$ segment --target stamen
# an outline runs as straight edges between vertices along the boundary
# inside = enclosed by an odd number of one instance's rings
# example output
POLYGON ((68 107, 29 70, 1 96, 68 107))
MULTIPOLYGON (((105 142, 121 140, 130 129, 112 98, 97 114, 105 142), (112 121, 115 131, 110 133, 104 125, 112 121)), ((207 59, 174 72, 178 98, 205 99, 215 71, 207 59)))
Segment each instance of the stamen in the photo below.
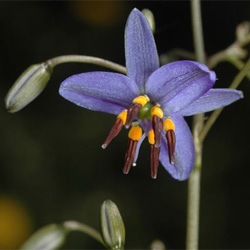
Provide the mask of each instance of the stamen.
POLYGON ((142 136, 142 131, 141 127, 137 125, 137 126, 132 127, 130 130, 128 135, 129 139, 136 140, 134 141, 139 141, 142 136))
POLYGON ((151 115, 152 117, 156 115, 157 116, 161 118, 163 118, 163 112, 161 108, 157 106, 154 106, 151 111, 151 115))
POLYGON ((138 114, 142 106, 142 105, 138 103, 134 103, 130 105, 128 109, 127 117, 125 125, 125 128, 129 128, 129 127, 135 118, 138 114))
POLYGON ((115 122, 108 135, 108 136, 105 141, 102 145, 101 147, 104 149, 108 146, 111 141, 119 134, 122 128, 122 127, 125 123, 127 115, 127 110, 124 110, 117 116, 117 120, 115 122))
POLYGON ((171 119, 167 118, 168 119, 165 119, 163 124, 165 132, 166 131, 167 132, 169 130, 174 130, 175 132, 175 127, 173 121, 171 119))
POLYGON ((175 146, 176 142, 175 134, 173 130, 169 130, 166 132, 166 136, 168 144, 169 158, 170 164, 174 164, 175 162, 174 154, 175 150, 175 146))
POLYGON ((158 167, 159 163, 159 159, 160 147, 155 147, 155 146, 151 144, 150 147, 151 147, 150 154, 151 170, 151 177, 154 179, 158 178, 157 177, 158 167))
POLYGON ((123 169, 123 173, 126 174, 128 174, 129 171, 133 162, 133 161, 135 154, 136 148, 138 141, 134 141, 130 139, 128 142, 127 149, 125 157, 125 161, 123 169))
POLYGON ((169 159, 170 164, 174 164, 175 162, 174 154, 175 152, 176 137, 175 136, 175 128, 174 124, 172 120, 168 118, 169 119, 165 119, 163 125, 166 132, 166 138, 168 143, 169 159))
POLYGON ((135 98, 134 97, 133 103, 129 106, 128 110, 127 119, 125 124, 125 128, 129 128, 129 127, 135 118, 137 116, 138 116, 140 110, 149 100, 150 99, 146 96, 139 96, 135 98))
POLYGON ((152 126, 154 131, 155 139, 155 147, 160 147, 161 137, 161 133, 163 129, 163 120, 159 117, 156 115, 154 115, 152 119, 152 126))
POLYGON ((142 136, 142 130, 139 126, 135 126, 131 128, 128 135, 129 139, 127 148, 125 157, 125 161, 123 171, 124 174, 126 174, 128 173, 130 169, 134 159, 137 146, 138 142, 142 136))
POLYGON ((152 121, 152 126, 154 131, 155 137, 155 147, 160 147, 161 135, 161 133, 163 129, 163 122, 162 120, 163 116, 163 112, 161 108, 157 106, 154 106, 151 111, 152 121))
POLYGON ((156 180, 158 168, 159 163, 159 159, 160 147, 155 147, 155 138, 154 131, 152 130, 150 130, 148 134, 148 139, 150 144, 150 155, 151 177, 156 180))
POLYGON ((117 117, 117 119, 121 119, 123 123, 124 126, 127 118, 127 110, 123 110, 117 117))
POLYGON ((153 129, 151 129, 148 134, 148 140, 150 144, 155 144, 155 135, 153 129))
POLYGON ((139 96, 133 99, 133 103, 137 103, 142 105, 142 108, 148 101, 149 103, 149 98, 146 96, 139 96))

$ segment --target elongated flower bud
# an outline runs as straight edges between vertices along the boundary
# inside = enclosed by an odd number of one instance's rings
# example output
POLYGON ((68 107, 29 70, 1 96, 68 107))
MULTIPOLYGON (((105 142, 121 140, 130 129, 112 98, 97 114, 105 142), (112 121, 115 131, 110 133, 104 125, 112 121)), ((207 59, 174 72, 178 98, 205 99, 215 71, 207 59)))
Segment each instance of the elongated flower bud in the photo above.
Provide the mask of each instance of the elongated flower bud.
POLYGON ((148 9, 143 9, 142 12, 144 16, 145 16, 148 21, 150 25, 150 29, 151 28, 153 34, 155 31, 155 19, 153 14, 152 11, 151 11, 148 9))
POLYGON ((236 29, 236 37, 238 42, 243 43, 246 41, 250 34, 250 22, 243 22, 239 24, 236 29))
POLYGON ((16 81, 8 92, 5 101, 6 107, 9 112, 13 113, 19 111, 27 105, 37 97, 43 90, 46 86, 50 78, 52 73, 52 69, 48 63, 42 63, 38 64, 32 65, 24 71, 21 75, 16 81))
POLYGON ((58 249, 62 246, 66 238, 68 231, 61 226, 59 225, 54 224, 50 224, 40 229, 36 232, 22 245, 20 249, 22 250, 41 249, 45 250, 58 249))
POLYGON ((100 217, 101 221, 101 230, 103 239, 108 248, 113 249, 124 249, 125 239, 125 229, 122 218, 118 209, 115 203, 114 204, 111 200, 107 200, 105 201, 104 201, 101 207, 100 217))

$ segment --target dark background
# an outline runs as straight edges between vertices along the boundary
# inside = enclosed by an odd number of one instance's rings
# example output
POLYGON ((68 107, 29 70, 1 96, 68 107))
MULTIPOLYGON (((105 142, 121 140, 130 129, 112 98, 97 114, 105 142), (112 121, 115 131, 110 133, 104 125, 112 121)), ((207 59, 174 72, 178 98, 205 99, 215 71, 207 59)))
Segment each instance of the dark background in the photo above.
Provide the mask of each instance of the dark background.
MULTIPOLYGON (((100 147, 115 120, 114 116, 102 113, 89 111, 76 106, 60 97, 58 93, 59 84, 67 77, 76 73, 107 69, 91 65, 71 63, 56 67, 47 88, 36 100, 20 112, 13 114, 7 112, 4 105, 4 98, 8 90, 17 78, 29 65, 41 62, 53 57, 66 54, 79 54, 101 57, 124 65, 124 28, 128 14, 135 6, 139 9, 150 8, 155 15, 156 23, 155 38, 160 55, 174 48, 181 48, 192 51, 193 47, 190 16, 190 2, 174 1, 148 2, 123 1, 101 2, 73 1, 69 2, 1 1, 0 6, 0 147, 0 208, 1 197, 8 196, 22 203, 32 221, 32 226, 27 228, 29 233, 49 223, 58 223, 68 220, 77 220, 99 229, 99 208, 104 200, 110 199, 116 203, 123 217, 126 228, 126 248, 147 248, 152 241, 157 238, 163 241, 168 249, 181 249, 185 247, 187 189, 187 182, 180 182, 172 179, 166 171, 160 166, 157 180, 151 180, 150 175, 149 147, 145 142, 141 149, 137 167, 127 175, 122 175, 122 168, 127 141, 127 134, 125 130, 105 151, 100 147)), ((245 79, 239 88, 244 91, 244 99, 225 109, 206 139, 204 147, 201 193, 200 230, 200 249, 250 249, 249 154, 249 81, 245 79)), ((235 27, 243 21, 250 20, 250 1, 203 1, 202 9, 206 53, 210 55, 230 45, 235 39, 235 27)), ((89 237, 79 233, 72 233, 63 248, 72 249, 101 248, 102 246, 89 237)), ((219 65, 215 70, 218 78, 217 87, 228 87, 237 73, 236 69, 228 63, 219 65)), ((0 214, 0 222, 4 218, 5 214, 0 214)))

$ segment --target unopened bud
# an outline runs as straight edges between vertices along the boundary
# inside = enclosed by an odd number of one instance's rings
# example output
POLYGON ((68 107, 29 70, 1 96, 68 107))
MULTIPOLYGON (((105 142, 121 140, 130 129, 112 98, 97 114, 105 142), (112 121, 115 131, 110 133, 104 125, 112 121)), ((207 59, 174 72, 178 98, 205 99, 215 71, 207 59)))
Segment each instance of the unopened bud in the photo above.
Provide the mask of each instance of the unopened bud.
POLYGON ((125 241, 125 229, 122 218, 118 209, 116 205, 111 200, 108 200, 104 201, 101 207, 100 220, 101 218, 101 227, 102 237, 107 247, 111 249, 124 249, 125 241))
POLYGON ((152 31, 153 34, 155 31, 155 21, 153 13, 148 9, 143 9, 142 12, 144 16, 145 16, 149 23, 150 27, 152 31))
POLYGON ((250 22, 243 22, 237 26, 236 31, 236 37, 238 42, 243 43, 241 42, 245 43, 244 42, 248 37, 249 39, 250 31, 250 22))
POLYGON ((54 224, 50 224, 42 228, 36 232, 22 245, 20 249, 23 250, 29 250, 33 249, 38 250, 46 250, 59 249, 63 244, 66 238, 67 234, 68 231, 63 228, 62 226, 54 224))
POLYGON ((166 248, 163 242, 159 240, 154 240, 151 244, 149 248, 151 250, 165 250, 166 248))
POLYGON ((5 99, 6 108, 7 108, 9 112, 13 113, 19 111, 27 105, 37 97, 43 90, 46 86, 52 74, 52 70, 51 66, 47 63, 38 64, 32 65, 26 69, 16 81, 8 92, 5 99))

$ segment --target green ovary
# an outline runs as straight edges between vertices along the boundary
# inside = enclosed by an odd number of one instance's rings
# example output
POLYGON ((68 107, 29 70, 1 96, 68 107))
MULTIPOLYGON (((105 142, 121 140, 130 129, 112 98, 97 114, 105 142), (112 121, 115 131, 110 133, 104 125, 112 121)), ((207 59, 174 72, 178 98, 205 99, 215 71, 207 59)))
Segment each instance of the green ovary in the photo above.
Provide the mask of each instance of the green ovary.
POLYGON ((145 104, 140 110, 138 115, 139 119, 143 120, 145 118, 149 120, 153 119, 152 118, 151 113, 151 109, 155 106, 153 105, 152 104, 148 102, 148 103, 145 104))

